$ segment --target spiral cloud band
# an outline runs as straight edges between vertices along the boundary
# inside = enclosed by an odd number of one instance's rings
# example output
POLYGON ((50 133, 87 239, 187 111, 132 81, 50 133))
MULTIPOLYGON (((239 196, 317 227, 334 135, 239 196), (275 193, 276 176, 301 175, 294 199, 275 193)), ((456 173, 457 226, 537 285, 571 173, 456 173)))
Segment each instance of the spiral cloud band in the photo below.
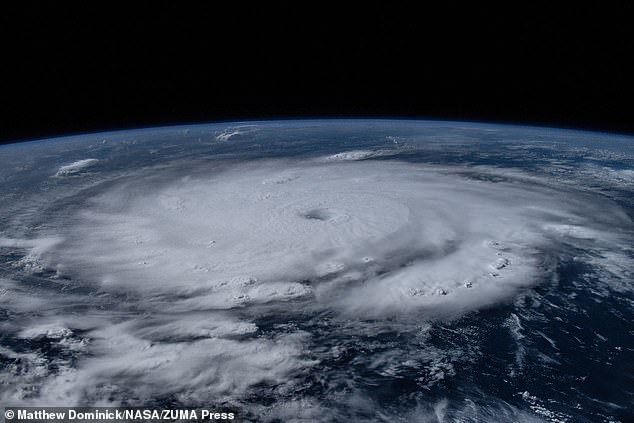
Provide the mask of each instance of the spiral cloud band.
MULTIPOLYGON (((111 188, 93 199, 90 205, 77 214, 77 219, 49 257, 50 263, 110 290, 130 291, 144 296, 179 295, 180 300, 163 305, 162 310, 225 310, 303 298, 315 307, 332 307, 345 314, 379 317, 416 311, 433 318, 435 314, 458 314, 502 300, 534 282, 548 262, 539 252, 561 240, 562 234, 591 233, 603 230, 602 225, 628 221, 618 208, 602 207, 600 220, 591 215, 583 198, 534 183, 522 184, 515 180, 494 183, 469 178, 446 169, 383 161, 379 162, 313 163, 292 166, 272 162, 241 166, 207 177, 188 177, 160 184, 147 192, 144 179, 111 188)), ((604 242, 614 235, 600 233, 604 242)))
MULTIPOLYGON (((56 337, 76 349, 91 350, 77 365, 58 363, 64 371, 49 375, 34 374, 25 382, 41 381, 39 397, 56 404, 81 404, 120 390, 122 381, 128 379, 132 397, 142 399, 174 395, 192 400, 210 397, 236 403, 263 382, 289 390, 295 379, 319 364, 322 357, 311 352, 311 332, 294 324, 298 315, 310 319, 314 326, 327 317, 332 331, 364 330, 363 322, 372 321, 374 328, 401 323, 452 319, 508 300, 547 277, 555 264, 554 254, 570 245, 587 243, 615 251, 624 242, 613 228, 631 224, 627 216, 614 203, 588 201, 583 192, 551 184, 546 180, 491 168, 442 167, 391 160, 387 154, 376 154, 381 160, 365 160, 372 155, 351 152, 320 159, 264 160, 219 166, 212 169, 174 165, 156 170, 142 169, 135 174, 103 185, 63 224, 52 224, 35 240, 2 240, 3 245, 31 249, 31 263, 56 271, 61 285, 66 280, 78 281, 65 294, 33 294, 14 289, 6 306, 16 312, 38 309, 41 316, 21 323, 20 338, 56 337), (88 311, 77 312, 79 303, 88 311), (87 345, 79 334, 92 340, 87 345)), ((29 402, 25 385, 4 393, 3 400, 29 402)), ((453 370, 428 354, 433 379, 453 370)), ((397 357, 385 356, 381 359, 388 363, 397 357)), ((379 360, 367 366, 383 366, 379 360)))

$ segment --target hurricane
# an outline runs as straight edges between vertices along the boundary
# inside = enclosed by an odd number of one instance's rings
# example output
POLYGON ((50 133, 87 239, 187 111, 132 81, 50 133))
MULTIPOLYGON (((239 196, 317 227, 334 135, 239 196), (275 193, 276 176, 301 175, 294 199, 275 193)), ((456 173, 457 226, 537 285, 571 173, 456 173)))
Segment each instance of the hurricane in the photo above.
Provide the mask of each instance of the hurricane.
POLYGON ((3 215, 0 225, 0 400, 21 405, 136 405, 231 406, 248 421, 301 421, 540 422, 625 421, 632 400, 630 365, 634 356, 633 220, 632 205, 634 142, 595 134, 490 125, 396 121, 322 121, 206 125, 88 135, 40 143, 1 147, 3 215), (603 387, 600 374, 615 374, 623 389, 603 387))

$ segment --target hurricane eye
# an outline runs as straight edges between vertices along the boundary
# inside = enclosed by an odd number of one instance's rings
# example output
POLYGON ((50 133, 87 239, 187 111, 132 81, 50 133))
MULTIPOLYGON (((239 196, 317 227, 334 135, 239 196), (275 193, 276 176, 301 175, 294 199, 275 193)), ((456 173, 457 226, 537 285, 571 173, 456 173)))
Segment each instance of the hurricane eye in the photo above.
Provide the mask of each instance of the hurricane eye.
POLYGON ((334 217, 334 213, 330 210, 325 208, 315 208, 317 209, 312 209, 302 213, 300 213, 300 216, 307 220, 311 220, 326 221, 330 220, 334 217))

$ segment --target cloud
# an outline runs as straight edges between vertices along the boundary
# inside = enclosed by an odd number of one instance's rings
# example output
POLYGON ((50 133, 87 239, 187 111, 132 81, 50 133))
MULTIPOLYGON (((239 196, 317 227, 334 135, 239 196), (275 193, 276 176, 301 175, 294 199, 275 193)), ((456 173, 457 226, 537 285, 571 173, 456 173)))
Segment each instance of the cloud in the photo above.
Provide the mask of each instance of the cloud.
MULTIPOLYGON (((92 206, 78 213, 76 224, 59 234, 66 241, 47 255, 48 265, 60 265, 72 274, 107 289, 139 292, 145 295, 170 294, 186 295, 185 302, 204 300, 209 309, 223 309, 315 294, 317 301, 353 314, 366 311, 375 316, 416 309, 458 314, 496 302, 535 282, 543 271, 543 255, 561 241, 583 239, 610 244, 619 240, 604 224, 628 225, 628 219, 617 206, 602 205, 601 219, 586 214, 593 207, 571 193, 563 194, 548 186, 513 181, 492 183, 474 180, 439 169, 394 162, 353 162, 328 164, 306 164, 279 171, 280 166, 273 163, 235 169, 205 178, 168 183, 131 198, 126 198, 127 185, 117 186, 93 199, 92 206), (300 284, 321 277, 320 283, 300 284), (335 269, 325 278, 324 268, 335 269)), ((141 191, 143 179, 135 183, 141 191)))
MULTIPOLYGON (((165 167, 155 171, 148 169, 103 185, 61 224, 50 224, 31 240, 0 239, 0 247, 23 250, 24 256, 34 258, 42 270, 55 269, 59 289, 25 289, 14 282, 4 281, 6 304, 17 317, 7 329, 19 339, 39 339, 75 353, 76 363, 56 363, 42 354, 29 358, 34 364, 26 377, 17 370, 8 370, 23 381, 1 393, 0 397, 13 403, 86 404, 107 397, 123 402, 126 395, 139 401, 172 395, 188 403, 211 397, 241 404, 263 385, 284 396, 307 371, 346 352, 343 344, 338 349, 315 344, 313 332, 328 314, 328 333, 356 336, 407 327, 427 321, 449 320, 504 302, 537 283, 553 271, 558 255, 575 244, 598 251, 615 251, 632 240, 614 228, 630 227, 632 222, 617 205, 568 188, 553 186, 549 181, 492 168, 450 168, 383 160, 359 160, 370 156, 347 151, 337 159, 297 161, 277 160, 238 164, 222 169, 165 167), (35 395, 28 387, 39 386, 35 395)), ((416 349, 379 353, 358 364, 382 376, 417 370, 430 386, 457 371, 453 363, 462 359, 464 351, 443 352, 426 347, 422 340, 416 349)), ((631 259, 619 255, 617 264, 595 266, 616 273, 631 266, 631 259)), ((441 402, 435 408, 418 410, 420 422, 446 412, 441 402)), ((291 401, 270 415, 285 415, 301 405, 291 401)), ((320 411, 315 400, 305 411, 309 417, 320 411)), ((522 413, 508 408, 509 419, 522 413)), ((0 351, 5 357, 19 352, 0 351)))
POLYGON ((254 125, 241 125, 237 126, 228 127, 221 131, 215 133, 215 139, 218 141, 224 142, 229 140, 234 137, 245 134, 251 133, 258 130, 254 125))
POLYGON ((61 166, 57 172, 56 172, 55 176, 59 177, 62 176, 68 176, 77 174, 81 172, 87 168, 95 165, 98 161, 98 159, 82 159, 84 160, 79 160, 70 164, 61 166))
POLYGON ((342 152, 331 155, 321 159, 327 161, 356 161, 363 160, 376 157, 393 155, 398 153, 398 150, 354 150, 350 151, 342 152))
POLYGON ((63 377, 49 378, 41 386, 41 397, 55 404, 79 404, 87 400, 93 402, 103 398, 111 389, 119 395, 122 391, 131 390, 140 404, 147 403, 158 397, 173 395, 189 402, 200 403, 213 396, 219 403, 245 394, 250 387, 260 383, 283 385, 293 381, 292 374, 313 364, 298 358, 301 351, 301 345, 295 334, 273 340, 253 339, 240 341, 221 338, 206 338, 181 342, 152 342, 134 335, 125 328, 114 325, 91 333, 91 348, 100 354, 96 357, 87 358, 76 368, 70 369, 63 377))

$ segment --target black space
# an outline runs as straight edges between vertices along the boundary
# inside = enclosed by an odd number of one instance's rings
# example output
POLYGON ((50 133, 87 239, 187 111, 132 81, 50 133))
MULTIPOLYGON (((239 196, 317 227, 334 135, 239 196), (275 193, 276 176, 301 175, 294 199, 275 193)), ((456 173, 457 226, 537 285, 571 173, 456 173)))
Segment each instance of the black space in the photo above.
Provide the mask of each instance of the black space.
POLYGON ((634 133, 634 44, 633 4, 599 8, 577 5, 570 9, 556 9, 535 3, 519 3, 491 10, 449 2, 442 7, 414 9, 358 3, 357 9, 345 10, 325 2, 257 3, 235 2, 233 8, 214 8, 213 3, 154 2, 116 8, 104 3, 36 3, 6 8, 0 14, 0 31, 2 52, 0 142, 101 130, 217 120, 299 117, 409 117, 497 121, 634 133))

